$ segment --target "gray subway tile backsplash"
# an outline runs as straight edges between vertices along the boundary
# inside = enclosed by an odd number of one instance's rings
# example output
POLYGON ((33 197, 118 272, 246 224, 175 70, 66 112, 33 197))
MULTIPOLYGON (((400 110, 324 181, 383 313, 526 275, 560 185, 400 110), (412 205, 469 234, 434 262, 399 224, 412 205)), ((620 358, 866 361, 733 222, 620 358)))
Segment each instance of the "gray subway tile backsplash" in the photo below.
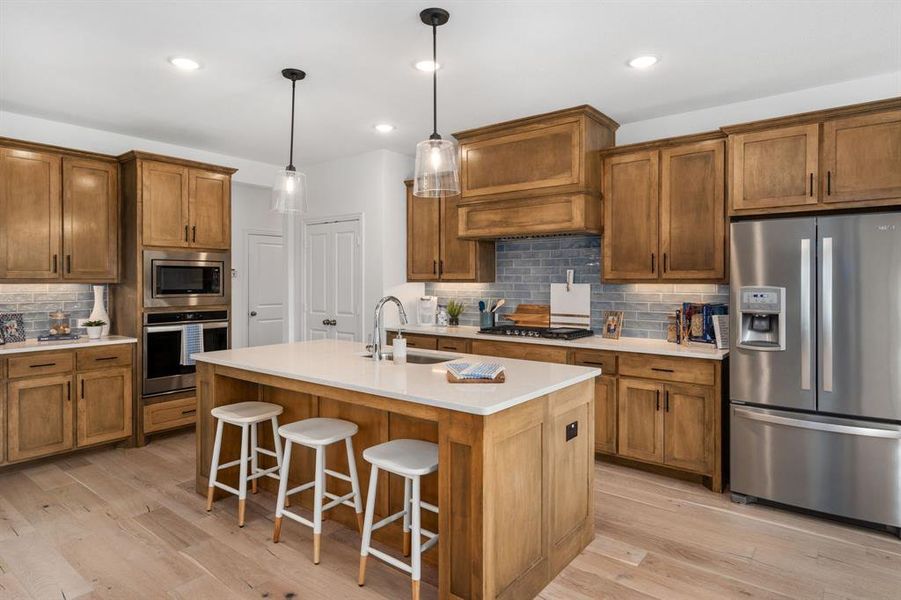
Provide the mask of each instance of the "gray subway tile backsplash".
MULTIPOLYGON (((93 308, 93 292, 91 284, 67 284, 0 284, 0 313, 22 313, 27 338, 32 339, 47 332, 49 328, 49 314, 58 310, 69 314, 71 325, 76 333, 85 333, 74 328, 78 319, 88 318, 93 308)), ((108 291, 105 289, 105 302, 108 309, 108 291)))
POLYGON ((623 336, 630 337, 666 339, 667 317, 685 302, 728 303, 729 286, 721 284, 651 284, 643 283, 623 284, 601 283, 600 278, 602 261, 600 236, 561 236, 563 237, 501 239, 496 244, 496 281, 492 283, 425 283, 425 294, 438 296, 442 305, 450 299, 461 300, 467 307, 460 320, 463 325, 478 325, 478 300, 506 298, 507 302, 499 313, 512 312, 519 303, 549 304, 550 300, 550 283, 565 283, 566 269, 575 269, 575 283, 590 283, 592 327, 599 333, 604 310, 620 310, 624 311, 623 336))

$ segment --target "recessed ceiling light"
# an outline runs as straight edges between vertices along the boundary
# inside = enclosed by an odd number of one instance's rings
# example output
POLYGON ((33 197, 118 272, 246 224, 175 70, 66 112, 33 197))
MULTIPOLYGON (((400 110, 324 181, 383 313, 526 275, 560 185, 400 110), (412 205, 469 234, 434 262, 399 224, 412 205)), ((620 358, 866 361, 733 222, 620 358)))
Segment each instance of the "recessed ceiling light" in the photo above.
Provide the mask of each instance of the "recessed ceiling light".
POLYGON ((379 123, 374 126, 375 130, 381 133, 386 134, 392 132, 397 128, 393 125, 388 123, 379 123))
POLYGON ((426 72, 431 72, 437 69, 440 69, 441 67, 440 63, 436 63, 431 60, 423 60, 415 63, 414 67, 418 70, 426 72))
POLYGON ((189 71, 196 70, 200 68, 200 64, 196 61, 189 58, 183 57, 173 57, 168 60, 172 65, 182 70, 189 71))
POLYGON ((648 55, 644 56, 641 56, 631 59, 628 63, 630 67, 638 69, 646 69, 656 64, 660 60, 655 56, 648 55))

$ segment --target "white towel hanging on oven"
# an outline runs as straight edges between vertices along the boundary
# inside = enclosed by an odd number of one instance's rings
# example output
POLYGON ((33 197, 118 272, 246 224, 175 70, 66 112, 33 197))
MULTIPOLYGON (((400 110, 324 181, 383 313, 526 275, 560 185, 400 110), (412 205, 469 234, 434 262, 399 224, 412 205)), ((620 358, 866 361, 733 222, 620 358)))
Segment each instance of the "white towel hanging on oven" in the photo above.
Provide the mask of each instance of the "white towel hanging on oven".
POLYGON ((180 364, 184 366, 191 366, 195 365, 195 361, 192 357, 193 354, 204 352, 203 331, 203 325, 194 323, 182 326, 180 364))

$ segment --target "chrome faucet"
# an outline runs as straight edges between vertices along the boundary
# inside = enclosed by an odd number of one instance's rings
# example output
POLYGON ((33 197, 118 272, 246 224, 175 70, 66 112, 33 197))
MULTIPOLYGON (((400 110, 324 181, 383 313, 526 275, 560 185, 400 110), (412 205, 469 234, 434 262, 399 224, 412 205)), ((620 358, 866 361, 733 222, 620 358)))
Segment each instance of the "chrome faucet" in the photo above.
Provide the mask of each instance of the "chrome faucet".
POLYGON ((399 299, 394 296, 385 296, 378 301, 375 307, 373 324, 372 341, 370 347, 373 360, 382 360, 382 342, 381 344, 382 332, 381 318, 383 305, 390 301, 397 305, 401 324, 405 326, 408 322, 404 307, 399 299))

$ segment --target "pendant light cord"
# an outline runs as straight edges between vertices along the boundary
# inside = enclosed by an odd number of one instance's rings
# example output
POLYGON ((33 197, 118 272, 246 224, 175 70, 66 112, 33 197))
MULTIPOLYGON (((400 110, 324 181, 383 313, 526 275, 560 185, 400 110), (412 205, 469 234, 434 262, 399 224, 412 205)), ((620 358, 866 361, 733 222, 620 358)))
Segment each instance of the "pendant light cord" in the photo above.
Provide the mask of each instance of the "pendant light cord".
POLYGON ((295 170, 293 163, 293 149, 294 133, 295 111, 295 99, 296 79, 292 78, 292 101, 291 114, 290 137, 289 164, 286 170, 291 171, 295 170))
POLYGON ((437 72, 438 68, 437 57, 437 16, 432 16, 433 40, 433 132, 430 137, 430 139, 441 139, 441 137, 437 131, 437 72))

